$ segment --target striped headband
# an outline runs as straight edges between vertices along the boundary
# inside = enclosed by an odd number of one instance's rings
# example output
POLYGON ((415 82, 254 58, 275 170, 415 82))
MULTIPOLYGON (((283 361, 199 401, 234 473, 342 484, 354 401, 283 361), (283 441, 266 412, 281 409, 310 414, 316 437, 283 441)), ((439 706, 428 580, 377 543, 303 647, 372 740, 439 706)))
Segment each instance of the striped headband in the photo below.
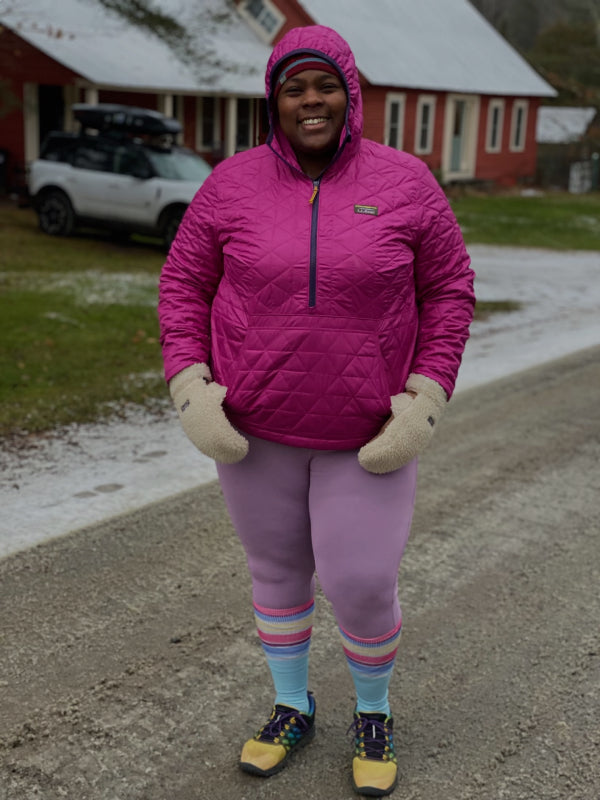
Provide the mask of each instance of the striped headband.
POLYGON ((278 74, 274 87, 274 97, 276 98, 285 82, 295 75, 303 71, 312 69, 330 73, 340 78, 340 71, 328 61, 319 57, 308 54, 304 56, 294 57, 284 64, 278 74))

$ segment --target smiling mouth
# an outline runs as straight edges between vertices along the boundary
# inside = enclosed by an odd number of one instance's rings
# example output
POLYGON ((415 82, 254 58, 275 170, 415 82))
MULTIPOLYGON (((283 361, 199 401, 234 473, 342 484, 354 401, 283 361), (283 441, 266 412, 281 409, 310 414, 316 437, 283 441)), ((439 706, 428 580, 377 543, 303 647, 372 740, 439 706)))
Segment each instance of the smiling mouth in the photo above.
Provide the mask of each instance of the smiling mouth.
POLYGON ((308 118, 301 121, 301 125, 308 127, 314 126, 326 123, 328 121, 328 117, 315 117, 313 118, 308 118))

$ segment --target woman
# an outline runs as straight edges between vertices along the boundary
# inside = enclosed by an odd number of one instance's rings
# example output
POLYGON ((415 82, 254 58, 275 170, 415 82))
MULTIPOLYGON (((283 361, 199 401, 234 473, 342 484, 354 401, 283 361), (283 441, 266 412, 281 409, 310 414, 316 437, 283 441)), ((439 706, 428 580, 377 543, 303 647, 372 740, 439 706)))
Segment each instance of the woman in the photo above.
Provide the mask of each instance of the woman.
POLYGON ((307 684, 315 573, 334 611, 355 688, 353 782, 357 792, 375 797, 390 794, 398 780, 388 688, 401 630, 401 613, 397 595, 397 571, 408 538, 414 502, 418 452, 428 443, 453 388, 473 313, 473 275, 457 223, 439 186, 420 160, 362 138, 362 104, 357 71, 349 45, 332 29, 315 26, 291 30, 274 49, 265 73, 270 129, 267 143, 220 163, 198 192, 181 225, 161 276, 159 312, 166 378, 185 432, 201 451, 216 460, 224 498, 248 559, 258 631, 276 691, 271 718, 242 749, 241 766, 246 772, 268 777, 287 765, 289 755, 314 736, 315 702, 307 684))

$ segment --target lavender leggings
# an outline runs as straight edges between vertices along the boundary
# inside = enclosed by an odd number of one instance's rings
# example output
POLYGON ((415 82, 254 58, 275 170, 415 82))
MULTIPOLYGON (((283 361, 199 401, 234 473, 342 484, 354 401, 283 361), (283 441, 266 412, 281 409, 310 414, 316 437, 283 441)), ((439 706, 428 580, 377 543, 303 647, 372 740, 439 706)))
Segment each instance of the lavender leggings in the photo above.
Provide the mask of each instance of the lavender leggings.
POLYGON ((254 602, 267 608, 280 609, 304 605, 313 598, 315 572, 340 626, 357 637, 373 638, 386 634, 398 624, 401 614, 397 594, 397 578, 400 561, 409 535, 415 496, 417 459, 401 469, 385 475, 372 475, 361 468, 357 459, 357 451, 323 451, 286 446, 249 436, 250 452, 242 462, 230 465, 218 464, 218 474, 229 513, 246 553, 252 581, 254 602))

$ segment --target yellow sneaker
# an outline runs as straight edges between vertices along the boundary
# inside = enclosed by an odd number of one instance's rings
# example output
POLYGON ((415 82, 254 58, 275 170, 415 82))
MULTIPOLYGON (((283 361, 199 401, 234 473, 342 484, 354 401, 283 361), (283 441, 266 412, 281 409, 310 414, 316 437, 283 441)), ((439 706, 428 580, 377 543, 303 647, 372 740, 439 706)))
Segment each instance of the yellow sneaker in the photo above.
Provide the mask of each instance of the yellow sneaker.
POLYGON ((355 756, 353 760, 353 787, 359 795, 374 797, 380 797, 390 795, 397 784, 397 765, 393 740, 393 719, 382 713, 355 712, 352 727, 355 737, 355 756))
POLYGON ((263 777, 269 777, 284 768, 292 752, 309 743, 315 735, 315 700, 309 691, 309 713, 303 713, 293 708, 281 704, 275 705, 268 721, 255 736, 244 744, 240 760, 240 766, 243 771, 263 777))

